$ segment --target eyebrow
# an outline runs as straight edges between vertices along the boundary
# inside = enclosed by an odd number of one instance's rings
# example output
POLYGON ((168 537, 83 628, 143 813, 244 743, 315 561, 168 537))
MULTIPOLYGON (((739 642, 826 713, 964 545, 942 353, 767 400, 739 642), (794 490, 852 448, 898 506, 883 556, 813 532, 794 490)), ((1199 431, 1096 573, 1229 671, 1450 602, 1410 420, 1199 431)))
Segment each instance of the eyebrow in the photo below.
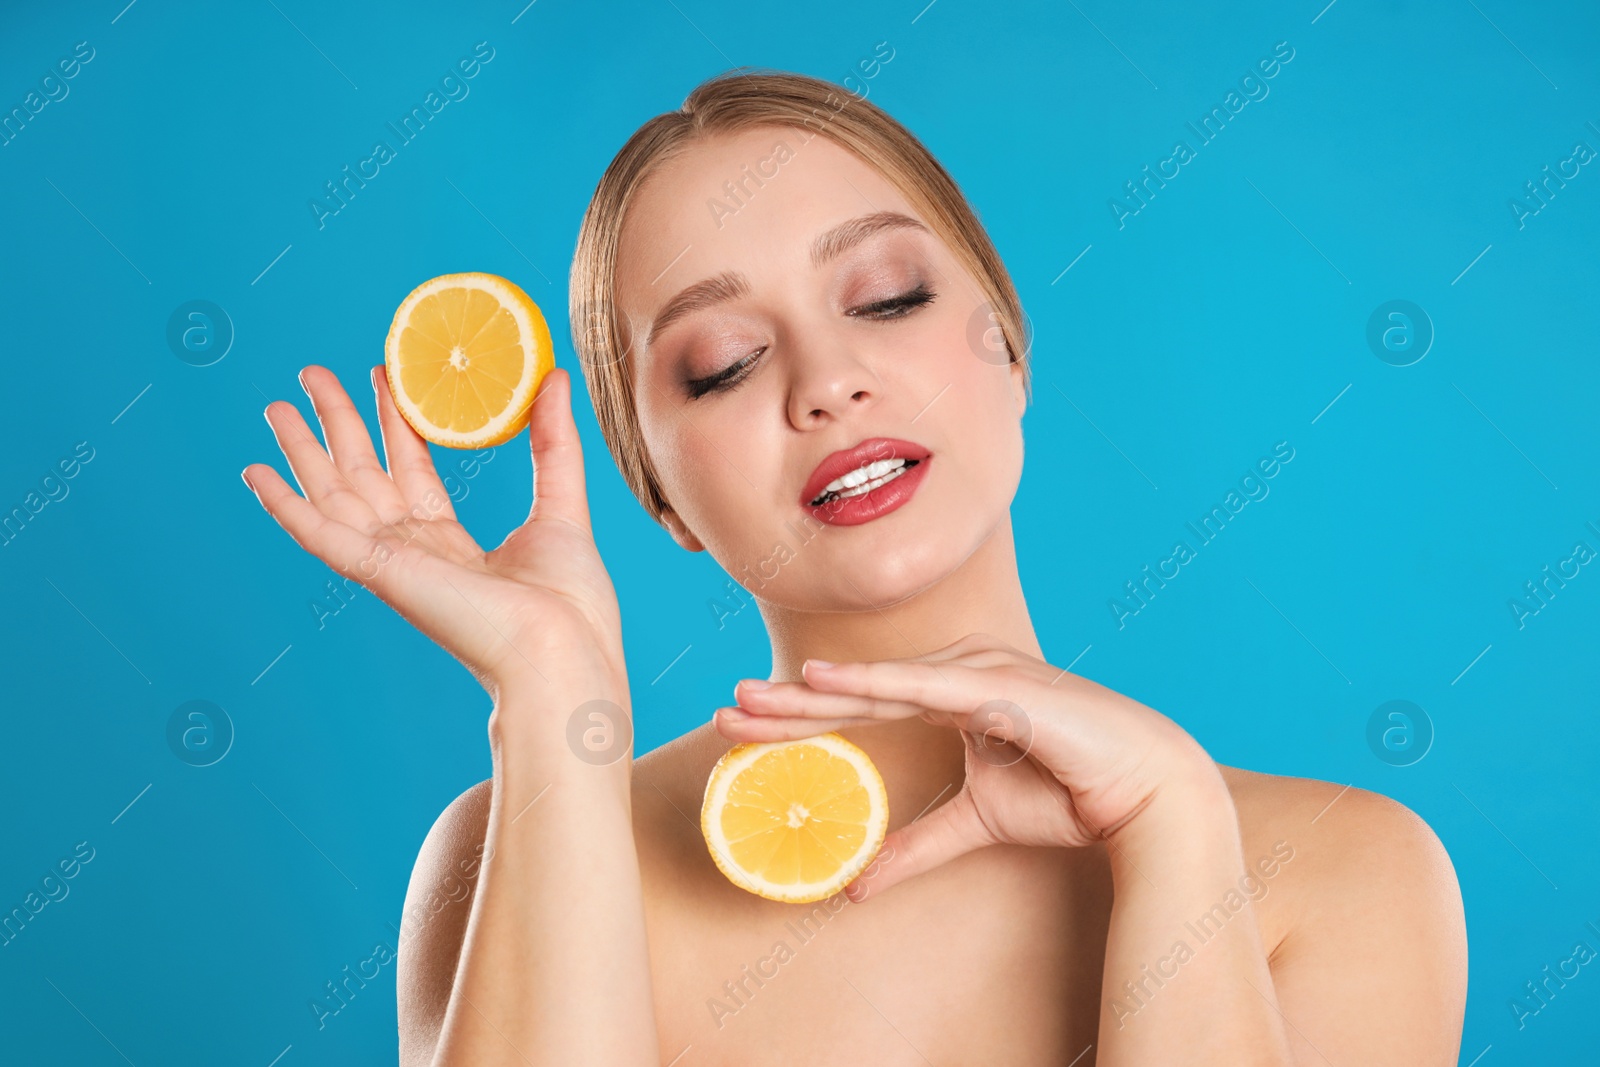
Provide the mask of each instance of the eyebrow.
MULTIPOLYGON (((931 233, 927 225, 912 217, 896 211, 879 211, 849 220, 819 235, 811 245, 810 260, 813 268, 819 268, 872 236, 889 230, 908 229, 931 233)), ((667 301, 655 318, 647 335, 647 347, 672 323, 690 314, 749 294, 750 286, 744 275, 734 271, 725 272, 692 284, 667 301)))

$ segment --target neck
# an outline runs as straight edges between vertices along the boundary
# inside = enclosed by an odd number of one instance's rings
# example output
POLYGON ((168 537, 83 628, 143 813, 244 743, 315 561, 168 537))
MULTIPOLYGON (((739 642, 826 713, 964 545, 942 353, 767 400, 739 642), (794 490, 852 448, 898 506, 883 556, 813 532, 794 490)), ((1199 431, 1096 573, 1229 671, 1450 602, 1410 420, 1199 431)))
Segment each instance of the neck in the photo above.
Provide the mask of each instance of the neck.
POLYGON ((772 644, 772 681, 799 681, 806 657, 835 662, 858 662, 917 657, 931 654, 972 632, 990 633, 1026 653, 1043 657, 1026 605, 1017 568, 1013 532, 1008 511, 999 526, 959 568, 934 585, 894 605, 837 612, 799 612, 757 601, 772 644))
MULTIPOLYGON (((989 633, 1027 654, 1045 658, 1034 631, 1021 586, 1009 513, 984 543, 954 572, 918 594, 893 605, 830 613, 792 611, 758 600, 773 649, 771 681, 801 681, 803 661, 809 657, 832 662, 867 662, 890 659, 915 659, 932 654, 973 632, 989 633)), ((914 717, 837 731, 867 752, 883 775, 890 792, 895 826, 909 821, 940 795, 948 801, 964 779, 964 743, 958 731, 914 717)))

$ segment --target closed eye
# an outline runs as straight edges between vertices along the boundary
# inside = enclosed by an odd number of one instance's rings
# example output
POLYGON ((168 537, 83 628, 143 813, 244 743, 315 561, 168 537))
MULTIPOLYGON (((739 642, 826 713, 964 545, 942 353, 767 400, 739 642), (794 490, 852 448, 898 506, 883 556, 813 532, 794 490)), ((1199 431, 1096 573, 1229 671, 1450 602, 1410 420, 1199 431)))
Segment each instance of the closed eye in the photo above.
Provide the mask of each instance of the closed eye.
POLYGON ((849 310, 845 313, 852 316, 866 315, 878 319, 903 317, 915 308, 927 305, 933 301, 936 294, 924 284, 920 284, 912 290, 891 298, 849 310))
MULTIPOLYGON (((863 317, 878 321, 886 321, 905 317, 913 311, 932 302, 938 295, 922 283, 907 292, 894 297, 849 309, 846 314, 852 317, 863 317)), ((768 347, 762 346, 723 370, 704 378, 691 380, 686 383, 689 399, 697 399, 709 393, 731 389, 748 376, 748 370, 768 347)))
POLYGON ((705 378, 690 380, 686 384, 690 400, 697 399, 709 393, 732 388, 744 376, 741 372, 751 364, 759 355, 765 351, 767 346, 763 346, 723 370, 705 378))

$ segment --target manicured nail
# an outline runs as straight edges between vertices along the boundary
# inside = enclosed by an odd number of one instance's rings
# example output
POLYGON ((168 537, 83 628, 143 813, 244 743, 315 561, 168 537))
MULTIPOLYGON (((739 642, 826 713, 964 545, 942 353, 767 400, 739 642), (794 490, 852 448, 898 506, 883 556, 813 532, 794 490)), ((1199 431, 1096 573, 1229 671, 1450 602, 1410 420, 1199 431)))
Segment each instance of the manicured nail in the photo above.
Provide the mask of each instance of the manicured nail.
POLYGON ((828 669, 834 667, 834 663, 817 659, 808 659, 805 664, 817 669, 828 669))
POLYGON ((255 488, 251 482, 246 472, 242 470, 241 473, 241 477, 245 484, 254 492, 255 488))
POLYGON ((750 713, 741 708, 733 707, 718 708, 718 713, 722 715, 724 720, 735 722, 750 718, 750 713))
POLYGON ((748 679, 742 679, 738 684, 752 691, 758 691, 770 688, 772 683, 766 680, 750 678, 748 679))

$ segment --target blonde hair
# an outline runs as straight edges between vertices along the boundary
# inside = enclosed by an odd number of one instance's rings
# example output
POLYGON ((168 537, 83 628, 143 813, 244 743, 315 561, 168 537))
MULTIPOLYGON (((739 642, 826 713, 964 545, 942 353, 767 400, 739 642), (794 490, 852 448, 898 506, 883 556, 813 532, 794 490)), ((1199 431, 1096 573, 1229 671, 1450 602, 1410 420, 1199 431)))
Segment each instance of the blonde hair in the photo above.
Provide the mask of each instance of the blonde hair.
POLYGON ((993 244, 954 180, 915 135, 876 105, 829 82, 800 74, 740 67, 715 75, 694 88, 679 109, 652 117, 631 136, 604 171, 581 222, 570 280, 569 311, 573 340, 600 429, 628 487, 658 524, 669 505, 644 445, 637 418, 634 387, 615 305, 617 254, 625 211, 642 184, 659 166, 705 139, 757 126, 786 126, 826 136, 882 173, 929 224, 983 289, 991 320, 1001 331, 1010 362, 1023 362, 1026 391, 1031 400, 1030 333, 1016 290, 993 244))

